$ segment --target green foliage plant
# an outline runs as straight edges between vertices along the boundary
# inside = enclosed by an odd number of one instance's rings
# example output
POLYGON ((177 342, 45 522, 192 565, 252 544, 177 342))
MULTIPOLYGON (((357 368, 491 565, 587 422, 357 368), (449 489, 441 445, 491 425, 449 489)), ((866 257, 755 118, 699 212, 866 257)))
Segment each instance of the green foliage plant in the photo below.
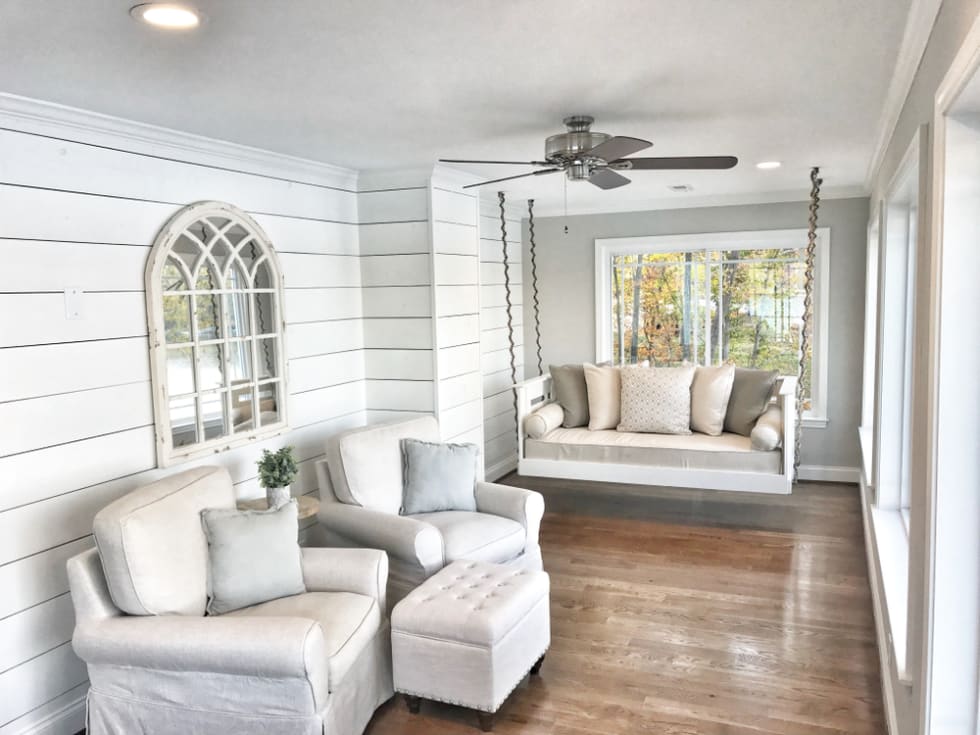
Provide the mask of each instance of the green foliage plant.
POLYGON ((260 485, 265 489, 286 487, 292 483, 299 470, 293 452, 293 447, 287 446, 275 452, 264 450, 261 459, 257 461, 260 485))

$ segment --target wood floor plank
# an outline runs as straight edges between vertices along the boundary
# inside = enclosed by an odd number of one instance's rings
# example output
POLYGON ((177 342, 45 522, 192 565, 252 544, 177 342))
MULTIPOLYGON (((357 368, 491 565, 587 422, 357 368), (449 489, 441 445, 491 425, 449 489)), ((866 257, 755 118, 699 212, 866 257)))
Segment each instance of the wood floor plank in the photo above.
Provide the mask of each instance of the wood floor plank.
MULTIPOLYGON (((537 735, 878 735, 885 733, 879 668, 857 489, 849 485, 801 483, 790 497, 607 485, 509 475, 503 482, 542 491, 548 508, 541 529, 542 552, 552 583, 552 644, 540 677, 530 677, 515 690, 498 715, 495 733, 537 735)), ((467 735, 477 731, 475 715, 461 708, 428 702, 413 716, 398 696, 377 711, 367 735, 467 735)))

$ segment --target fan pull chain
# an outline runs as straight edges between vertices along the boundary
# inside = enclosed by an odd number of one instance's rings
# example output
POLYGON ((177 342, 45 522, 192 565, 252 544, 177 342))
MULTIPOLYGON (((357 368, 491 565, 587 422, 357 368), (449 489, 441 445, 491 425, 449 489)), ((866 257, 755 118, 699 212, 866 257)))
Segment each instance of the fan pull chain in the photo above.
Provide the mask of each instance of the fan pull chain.
POLYGON ((567 191, 567 186, 568 180, 566 176, 563 176, 563 186, 564 208, 564 234, 567 235, 569 231, 567 222, 568 214, 567 191))
POLYGON ((536 266, 536 250, 533 207, 534 199, 528 199, 529 227, 529 249, 531 265, 532 285, 532 295, 534 315, 535 341, 536 345, 537 367, 539 375, 543 375, 542 364, 542 352, 539 311, 540 313, 538 285, 536 266))
MULTIPOLYGON (((500 223, 503 257, 507 322, 512 386, 517 384, 516 352, 515 347, 513 319, 513 306, 511 288, 510 265, 508 246, 506 235, 505 200, 505 195, 503 191, 498 191, 498 201, 500 216, 500 223)), ((515 423, 518 415, 518 403, 516 390, 512 388, 515 423)))
POLYGON ((823 182, 819 175, 819 167, 812 167, 810 174, 811 185, 804 280, 804 310, 800 344, 799 376, 796 387, 796 398, 797 418, 795 436, 794 473, 793 482, 797 482, 801 460, 804 383, 804 377, 811 377, 812 368, 807 359, 810 346, 813 312, 813 286, 815 270, 818 212, 820 204, 820 189, 823 182))

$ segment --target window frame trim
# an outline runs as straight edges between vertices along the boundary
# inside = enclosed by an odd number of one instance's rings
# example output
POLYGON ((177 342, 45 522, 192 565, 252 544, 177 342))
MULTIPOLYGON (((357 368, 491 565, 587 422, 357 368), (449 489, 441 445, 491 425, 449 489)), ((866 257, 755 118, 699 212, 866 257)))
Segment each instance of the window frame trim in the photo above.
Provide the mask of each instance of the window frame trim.
MULTIPOLYGON (((595 274, 595 361, 600 362, 612 359, 611 311, 612 307, 611 265, 613 256, 649 253, 683 252, 699 250, 737 250, 785 247, 787 241, 801 241, 801 248, 806 246, 807 228, 731 231, 608 238, 598 238, 594 240, 595 274)), ((802 425, 807 428, 825 428, 829 422, 827 410, 829 359, 829 327, 831 227, 817 227, 817 254, 814 278, 814 323, 813 338, 816 367, 811 398, 812 409, 804 413, 802 425)))
MULTIPOLYGON (((286 350, 285 282, 277 252, 263 228, 244 211, 226 202, 202 201, 182 207, 168 219, 155 238, 149 254, 144 274, 145 297, 148 331, 148 342, 156 440, 157 467, 169 467, 189 460, 222 452, 286 433, 289 429, 288 405, 289 401, 286 350), (189 226, 205 217, 218 217, 235 221, 247 229, 255 242, 261 247, 271 272, 272 292, 276 301, 278 319, 276 332, 279 342, 276 366, 278 378, 270 380, 279 386, 279 421, 236 435, 225 435, 195 443, 186 447, 174 448, 169 411, 170 394, 167 387, 167 347, 163 304, 162 273, 173 246, 189 226)), ((196 348, 200 342, 194 328, 190 344, 196 348)), ((253 361, 253 377, 251 384, 262 383, 254 375, 256 368, 253 361)), ((231 391, 230 386, 225 385, 216 392, 231 391)), ((227 291, 224 287, 212 290, 219 293, 227 291)), ((202 393, 195 385, 195 395, 202 393)), ((192 326, 196 320, 192 312, 192 326)))

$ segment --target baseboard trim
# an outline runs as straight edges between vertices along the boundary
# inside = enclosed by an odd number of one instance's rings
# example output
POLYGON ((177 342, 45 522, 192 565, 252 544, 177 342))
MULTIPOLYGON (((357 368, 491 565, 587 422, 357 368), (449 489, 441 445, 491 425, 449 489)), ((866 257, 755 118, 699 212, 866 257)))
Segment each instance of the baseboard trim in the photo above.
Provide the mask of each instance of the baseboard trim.
POLYGON ((78 735, 85 732, 86 690, 59 708, 37 720, 30 723, 25 723, 22 729, 14 730, 12 735, 65 735, 66 733, 78 735))
POLYGON ((800 480, 859 484, 861 477, 861 473, 859 467, 816 465, 800 465, 797 476, 800 480))
POLYGON ((493 482, 511 472, 517 469, 518 464, 517 459, 517 454, 506 458, 486 467, 485 472, 487 482, 493 482))

